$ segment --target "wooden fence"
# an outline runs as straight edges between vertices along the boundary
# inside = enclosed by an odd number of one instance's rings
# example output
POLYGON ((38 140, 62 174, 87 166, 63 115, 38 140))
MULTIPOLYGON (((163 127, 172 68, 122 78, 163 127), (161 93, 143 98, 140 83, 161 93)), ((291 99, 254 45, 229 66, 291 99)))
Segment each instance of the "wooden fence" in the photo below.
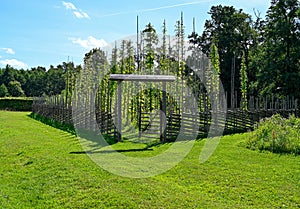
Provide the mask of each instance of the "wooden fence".
MULTIPOLYGON (((219 127, 219 130, 223 130, 224 135, 228 134, 241 133, 253 130, 254 126, 262 119, 265 118, 270 117, 275 114, 279 114, 284 117, 288 117, 293 114, 298 117, 300 117, 299 111, 296 109, 284 109, 272 110, 270 109, 266 110, 244 111, 236 109, 234 110, 229 110, 225 113, 221 112, 214 113, 217 119, 217 123, 215 127, 219 127)), ((210 129, 212 122, 212 112, 210 111, 206 113, 202 112, 198 115, 188 114, 185 113, 181 115, 175 114, 168 116, 168 121, 166 130, 167 132, 167 137, 168 141, 173 141, 178 135, 180 131, 182 135, 187 137, 191 135, 196 131, 198 138, 204 138, 208 136, 209 131, 214 131, 210 129), (197 122, 197 124, 194 123, 197 122)))
MULTIPOLYGON (((229 134, 245 132, 253 129, 254 125, 262 119, 277 114, 287 117, 292 114, 300 118, 300 115, 297 104, 297 100, 288 97, 282 100, 274 99, 250 99, 249 106, 249 110, 245 111, 237 108, 227 110, 227 112, 216 112, 208 111, 197 114, 188 113, 178 114, 173 113, 166 116, 167 123, 165 130, 160 130, 161 117, 152 117, 150 113, 142 113, 141 116, 140 130, 144 131, 143 137, 154 138, 158 138, 162 131, 166 131, 166 135, 167 141, 172 141, 178 137, 179 133, 187 138, 196 135, 200 138, 207 137, 208 133, 213 130, 211 127, 213 123, 212 116, 216 116, 215 126, 221 130, 224 130, 223 134, 229 134)), ((64 102, 64 98, 61 96, 52 96, 54 97, 40 98, 34 98, 32 109, 34 113, 59 122, 73 125, 72 114, 72 107, 64 102)), ((95 113, 98 127, 101 133, 111 136, 117 136, 117 131, 114 120, 115 116, 115 113, 109 113, 96 110, 95 113)))

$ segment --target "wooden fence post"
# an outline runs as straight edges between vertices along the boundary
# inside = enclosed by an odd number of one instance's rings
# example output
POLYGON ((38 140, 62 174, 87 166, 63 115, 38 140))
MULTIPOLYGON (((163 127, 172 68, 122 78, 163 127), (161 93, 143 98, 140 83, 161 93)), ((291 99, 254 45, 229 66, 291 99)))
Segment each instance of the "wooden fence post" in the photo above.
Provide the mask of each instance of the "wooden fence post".
POLYGON ((117 103, 117 129, 118 129, 117 133, 117 137, 119 142, 122 141, 122 81, 120 80, 118 80, 118 88, 117 92, 118 96, 117 103))

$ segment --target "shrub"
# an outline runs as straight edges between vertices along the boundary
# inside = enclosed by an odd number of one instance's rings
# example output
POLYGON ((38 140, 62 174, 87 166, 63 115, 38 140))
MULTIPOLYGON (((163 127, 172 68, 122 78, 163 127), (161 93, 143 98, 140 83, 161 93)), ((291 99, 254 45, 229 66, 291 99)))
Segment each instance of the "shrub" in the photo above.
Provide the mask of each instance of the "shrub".
POLYGON ((0 110, 20 111, 32 111, 33 98, 0 98, 0 110))
POLYGON ((256 126, 254 131, 250 135, 247 142, 247 147, 251 149, 267 150, 276 153, 283 153, 300 154, 300 119, 292 116, 288 119, 283 118, 278 114, 263 120, 256 126))

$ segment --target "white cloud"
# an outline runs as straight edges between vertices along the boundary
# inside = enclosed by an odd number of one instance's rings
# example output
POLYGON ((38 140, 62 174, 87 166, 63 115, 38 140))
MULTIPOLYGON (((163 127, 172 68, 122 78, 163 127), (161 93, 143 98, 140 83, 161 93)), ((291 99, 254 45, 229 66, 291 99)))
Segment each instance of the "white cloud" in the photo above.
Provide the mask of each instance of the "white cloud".
POLYGON ((63 1, 62 3, 64 7, 68 10, 72 10, 74 15, 78 18, 80 19, 85 18, 90 19, 89 15, 85 12, 84 12, 81 10, 76 8, 76 7, 73 3, 69 2, 65 2, 63 1))
POLYGON ((73 12, 76 17, 80 19, 82 18, 86 18, 89 19, 90 18, 87 13, 80 11, 75 11, 73 12))
POLYGON ((70 2, 63 2, 65 1, 62 2, 66 9, 69 10, 69 9, 72 10, 77 10, 77 9, 74 4, 73 4, 70 2))
POLYGON ((0 64, 5 65, 3 66, 8 65, 9 65, 13 67, 21 69, 20 68, 26 69, 27 68, 28 68, 27 64, 24 63, 15 59, 8 59, 4 60, 0 60, 0 64))
POLYGON ((70 39, 74 44, 78 44, 82 47, 86 49, 99 48, 100 48, 104 47, 108 45, 106 41, 103 39, 96 39, 95 37, 91 36, 89 36, 86 40, 79 38, 70 38, 70 39))
POLYGON ((14 50, 10 48, 2 48, 2 50, 3 50, 8 54, 15 54, 14 50))

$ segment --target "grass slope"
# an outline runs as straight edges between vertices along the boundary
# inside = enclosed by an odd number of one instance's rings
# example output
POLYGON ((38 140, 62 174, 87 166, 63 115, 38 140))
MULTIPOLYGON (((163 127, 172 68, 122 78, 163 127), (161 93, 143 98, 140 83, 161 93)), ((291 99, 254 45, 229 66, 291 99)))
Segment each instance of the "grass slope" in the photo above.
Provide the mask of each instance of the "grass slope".
MULTIPOLYGON (((161 175, 144 179, 133 179, 116 176, 100 168, 91 161, 86 154, 73 154, 82 152, 81 146, 75 137, 67 133, 43 124, 28 117, 28 113, 5 112, 1 111, 0 119, 0 208, 234 208, 300 208, 300 157, 292 155, 280 155, 267 152, 259 152, 249 150, 240 145, 247 135, 236 135, 223 137, 219 146, 211 158, 203 164, 198 164, 198 158, 204 141, 196 142, 194 147, 187 157, 173 169, 161 175)), ((167 148, 169 144, 153 147, 153 150, 126 152, 127 155, 136 156, 148 156, 158 153, 167 148)), ((131 143, 120 143, 113 146, 119 149, 133 148, 131 143)), ((146 145, 133 145, 137 148, 142 148, 146 145)))

